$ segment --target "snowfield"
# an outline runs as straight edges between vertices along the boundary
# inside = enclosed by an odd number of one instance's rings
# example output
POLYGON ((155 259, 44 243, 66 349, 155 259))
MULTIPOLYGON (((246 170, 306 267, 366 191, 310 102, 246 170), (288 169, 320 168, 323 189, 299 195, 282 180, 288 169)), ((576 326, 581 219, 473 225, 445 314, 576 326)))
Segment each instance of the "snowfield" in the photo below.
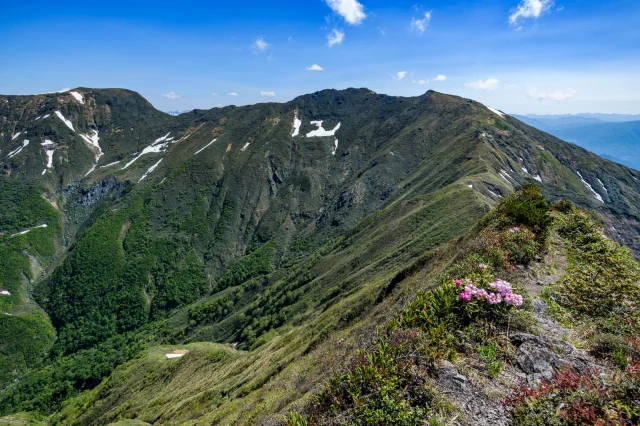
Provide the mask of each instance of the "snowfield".
POLYGON ((306 137, 325 137, 334 136, 336 132, 340 127, 342 123, 338 123, 336 127, 332 130, 325 130, 323 127, 323 121, 311 121, 311 124, 317 126, 317 129, 307 133, 306 137))

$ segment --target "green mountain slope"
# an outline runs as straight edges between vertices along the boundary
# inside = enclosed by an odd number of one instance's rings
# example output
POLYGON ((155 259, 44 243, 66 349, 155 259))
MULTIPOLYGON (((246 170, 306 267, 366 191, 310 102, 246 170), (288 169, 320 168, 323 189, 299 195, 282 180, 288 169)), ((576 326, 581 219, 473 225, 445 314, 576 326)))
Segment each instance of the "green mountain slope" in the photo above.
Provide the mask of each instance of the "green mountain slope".
MULTIPOLYGON (((24 263, 31 249, 12 245, 11 235, 17 224, 30 228, 45 220, 50 227, 34 229, 27 236, 45 232, 50 249, 35 256, 45 274, 33 276, 36 300, 49 317, 47 338, 17 373, 14 364, 30 350, 23 345, 34 333, 12 334, 12 347, 1 341, 0 350, 8 361, 2 367, 1 415, 25 411, 54 412, 67 399, 88 390, 79 397, 94 408, 64 414, 91 424, 99 415, 102 423, 116 420, 129 396, 119 393, 107 398, 94 386, 147 346, 153 357, 148 365, 126 364, 114 374, 132 374, 163 365, 168 344, 191 350, 181 362, 231 357, 233 365, 215 362, 207 378, 195 377, 199 387, 184 387, 182 396, 162 397, 184 401, 168 413, 153 407, 154 422, 173 422, 195 416, 238 417, 245 397, 253 401, 261 395, 278 406, 286 396, 268 390, 270 377, 292 377, 297 369, 312 368, 315 382, 330 374, 331 363, 319 365, 307 355, 332 333, 355 328, 370 331, 396 302, 395 286, 448 242, 466 232, 496 204, 522 184, 537 183, 549 199, 566 198, 600 213, 608 223, 607 234, 640 253, 640 174, 557 139, 473 101, 432 92, 413 98, 389 97, 364 89, 328 90, 300 97, 286 104, 266 104, 188 112, 175 117, 159 112, 134 92, 80 88, 70 92, 24 97, 0 97, 0 163, 3 194, 15 194, 25 179, 33 183, 31 202, 44 201, 50 209, 25 220, 12 213, 32 209, 13 195, 3 208, 3 246, 24 263)), ((30 298, 16 299, 13 294, 26 293, 32 285, 15 273, 0 284, 12 290, 5 309, 16 309, 25 302, 46 319, 30 298)), ((1 327, 17 318, 0 317, 1 327)), ((140 392, 154 392, 151 384, 140 392)))

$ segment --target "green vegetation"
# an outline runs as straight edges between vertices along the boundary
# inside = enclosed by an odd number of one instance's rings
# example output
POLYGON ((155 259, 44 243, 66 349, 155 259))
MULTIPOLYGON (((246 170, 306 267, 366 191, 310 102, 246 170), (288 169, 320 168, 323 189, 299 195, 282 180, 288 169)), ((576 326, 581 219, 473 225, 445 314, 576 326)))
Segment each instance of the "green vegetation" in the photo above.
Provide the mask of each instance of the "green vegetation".
POLYGON ((274 266, 274 259, 276 246, 275 242, 270 242, 263 245, 259 248, 242 259, 228 270, 218 281, 214 290, 215 292, 223 290, 229 287, 236 286, 250 279, 273 272, 274 266))
POLYGON ((54 330, 45 314, 29 300, 28 295, 32 288, 31 283, 39 278, 42 268, 54 258, 61 233, 61 216, 42 195, 43 190, 33 182, 27 180, 20 182, 0 176, 0 255, 0 290, 9 292, 9 295, 0 295, 0 389, 17 379, 30 369, 40 366, 55 338, 54 330), (14 235, 30 229, 30 231, 21 235, 14 235), (46 228, 32 228, 47 224, 46 228))
POLYGON ((609 239, 602 234, 596 220, 585 213, 572 208, 559 217, 558 233, 568 241, 570 253, 570 265, 561 280, 545 289, 544 296, 552 309, 552 313, 562 322, 584 328, 593 354, 599 357, 611 360, 622 369, 627 366, 626 357, 640 358, 640 348, 637 343, 637 337, 640 333, 640 267, 628 249, 609 239))
MULTIPOLYGON (((495 274, 514 264, 504 264, 504 258, 492 256, 495 251, 506 252, 499 239, 490 236, 522 231, 523 223, 542 232, 542 236, 533 235, 532 241, 544 242, 547 229, 551 222, 548 204, 540 202, 540 191, 529 185, 508 198, 493 212, 484 219, 467 245, 471 250, 446 270, 439 286, 433 290, 420 293, 408 306, 392 319, 377 340, 373 349, 361 350, 345 374, 337 375, 328 382, 324 390, 317 394, 305 421, 298 415, 290 415, 286 420, 287 425, 312 424, 340 424, 346 421, 350 424, 370 425, 379 424, 381 418, 384 424, 410 425, 428 421, 437 422, 442 414, 446 415, 448 405, 433 389, 433 371, 442 360, 455 360, 460 351, 468 351, 464 344, 467 340, 486 364, 489 377, 497 377, 502 368, 495 343, 482 343, 503 334, 512 316, 526 315, 513 310, 522 303, 516 294, 512 302, 509 282, 497 280, 495 274), (493 290, 503 294, 499 302, 493 299, 497 295, 493 290), (530 210, 526 216, 519 215, 526 207, 530 210), (518 226, 518 231, 513 231, 513 226, 518 226)), ((524 244, 530 244, 529 240, 524 239, 524 244)))
POLYGON ((9 388, 0 395, 0 416, 22 411, 34 411, 42 413, 51 413, 59 408, 62 402, 84 390, 93 388, 112 372, 115 367, 132 358, 142 350, 144 346, 138 335, 127 333, 112 338, 90 349, 79 351, 70 357, 63 357, 50 363, 39 370, 35 370, 26 375, 15 385, 9 388))
POLYGON ((234 304, 233 302, 225 298, 221 298, 214 301, 203 304, 190 308, 189 309, 189 328, 193 328, 204 324, 217 322, 228 315, 234 304))
POLYGON ((551 381, 532 387, 516 387, 514 395, 505 400, 505 405, 511 408, 511 417, 516 425, 637 424, 640 420, 640 410, 637 402, 640 397, 640 329, 638 321, 640 313, 640 267, 633 259, 630 251, 604 236, 597 221, 593 217, 565 202, 558 205, 557 232, 568 244, 570 263, 561 280, 546 288, 543 294, 550 306, 552 314, 559 320, 584 332, 587 342, 587 348, 596 356, 611 363, 619 372, 613 375, 592 371, 579 373, 568 370, 561 372, 551 381))

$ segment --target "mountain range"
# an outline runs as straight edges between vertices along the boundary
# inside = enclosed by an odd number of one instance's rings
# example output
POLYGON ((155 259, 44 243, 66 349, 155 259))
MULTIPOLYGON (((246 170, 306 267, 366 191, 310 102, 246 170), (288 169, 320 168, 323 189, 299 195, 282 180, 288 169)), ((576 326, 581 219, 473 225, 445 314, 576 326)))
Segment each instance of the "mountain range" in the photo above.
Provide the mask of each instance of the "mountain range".
POLYGON ((129 90, 77 88, 66 92, 28 96, 0 96, 0 367, 0 416, 32 415, 31 421, 71 424, 106 424, 133 419, 155 424, 268 423, 333 373, 333 363, 319 364, 335 334, 358 329, 357 347, 368 345, 377 324, 405 302, 402 290, 441 250, 466 236, 484 216, 524 185, 536 185, 549 202, 566 200, 601 217, 604 233, 640 257, 640 173, 530 126, 515 117, 471 100, 430 91, 418 97, 385 96, 366 89, 326 90, 299 97, 289 102, 195 110, 175 115, 160 112, 138 94, 129 90))

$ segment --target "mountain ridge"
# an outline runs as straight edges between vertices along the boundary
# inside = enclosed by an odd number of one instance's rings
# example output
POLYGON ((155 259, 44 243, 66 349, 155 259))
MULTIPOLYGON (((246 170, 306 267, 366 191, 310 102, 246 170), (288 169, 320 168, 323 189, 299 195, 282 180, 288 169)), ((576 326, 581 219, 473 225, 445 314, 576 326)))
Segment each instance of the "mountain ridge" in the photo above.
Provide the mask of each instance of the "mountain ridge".
POLYGON ((367 89, 325 90, 298 97, 290 102, 196 110, 174 117, 156 110, 136 92, 77 88, 68 93, 40 95, 28 99, 0 97, 0 181, 17 192, 22 182, 30 181, 29 199, 10 201, 3 211, 26 211, 28 202, 42 210, 20 220, 25 229, 41 225, 46 217, 56 217, 60 226, 34 229, 13 241, 8 224, 2 242, 23 264, 37 264, 23 281, 19 268, 8 282, 13 299, 0 307, 13 316, 0 317, 6 327, 20 328, 19 305, 42 306, 50 319, 47 344, 26 350, 18 338, 14 349, 34 354, 17 367, 15 353, 7 350, 0 359, 1 376, 14 408, 53 412, 61 402, 93 387, 139 350, 128 339, 146 341, 152 346, 195 342, 238 343, 238 348, 249 352, 269 346, 293 328, 310 323, 343 302, 348 306, 344 319, 323 319, 330 328, 347 326, 364 314, 362 306, 394 292, 393 277, 463 234, 502 199, 524 184, 538 184, 551 200, 567 198, 604 216, 610 236, 640 252, 640 174, 530 127, 501 112, 471 100, 430 91, 421 96, 406 98, 379 95, 367 89), (62 368, 75 379, 54 384, 48 375, 62 368), (22 139, 19 132, 32 141, 9 159, 22 139), (96 363, 96 349, 109 355, 108 362, 96 363))

